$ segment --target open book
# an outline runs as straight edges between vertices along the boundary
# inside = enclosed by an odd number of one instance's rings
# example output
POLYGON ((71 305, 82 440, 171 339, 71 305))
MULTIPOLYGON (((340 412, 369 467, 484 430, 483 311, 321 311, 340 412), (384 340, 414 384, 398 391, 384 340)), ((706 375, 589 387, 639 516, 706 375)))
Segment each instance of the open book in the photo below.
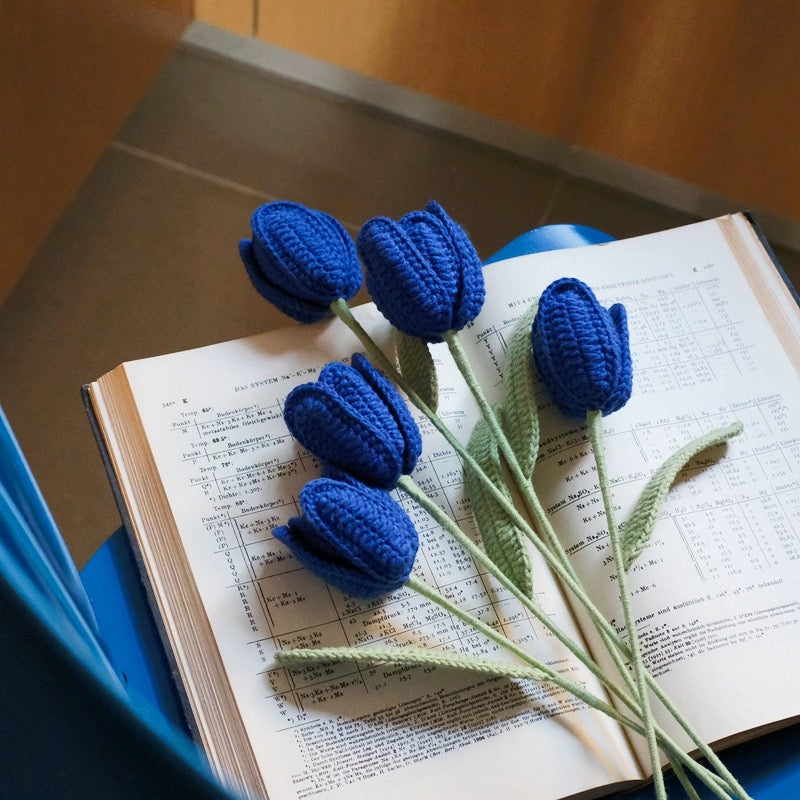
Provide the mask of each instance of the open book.
MULTIPOLYGON (((278 648, 411 643, 490 658, 512 658, 406 588, 376 602, 349 598, 304 571, 271 532, 299 512, 297 495, 320 467, 289 435, 282 418, 282 399, 296 384, 312 380, 323 364, 363 349, 340 321, 329 321, 124 364, 87 387, 131 531, 201 743, 222 779, 254 796, 282 800, 309 798, 478 798, 521 795, 546 800, 586 793, 600 794, 648 779, 646 747, 604 716, 546 684, 489 677, 444 668, 344 663, 285 670, 273 661, 278 648)), ((568 275, 588 282, 604 305, 622 301, 628 310, 634 371, 633 398, 605 421, 607 454, 620 521, 624 521, 647 479, 669 454, 699 434, 739 419, 744 433, 693 462, 681 473, 663 508, 652 539, 630 573, 632 601, 649 668, 708 743, 727 743, 800 717, 800 375, 800 314, 795 300, 746 216, 735 215, 620 242, 513 258, 485 267, 487 301, 479 317, 459 335, 487 392, 500 393, 505 341, 516 319, 552 280, 568 275)), ((583 428, 558 416, 543 387, 539 396, 543 440, 533 481, 574 565, 600 609, 622 626, 592 454, 583 428)), ((558 669, 602 695, 596 680, 420 510, 402 498, 422 537, 415 574, 558 669)), ((460 462, 430 425, 419 419, 425 447, 413 479, 467 530, 475 533, 460 462)), ((440 383, 440 414, 465 442, 479 413, 442 344, 433 346, 440 383)), ((599 654, 604 650, 537 558, 533 558, 535 598, 561 626, 599 654)), ((370 304, 355 309, 360 320, 388 352, 392 346, 388 325, 370 304)), ((665 717, 662 722, 688 747, 688 742, 665 717)))

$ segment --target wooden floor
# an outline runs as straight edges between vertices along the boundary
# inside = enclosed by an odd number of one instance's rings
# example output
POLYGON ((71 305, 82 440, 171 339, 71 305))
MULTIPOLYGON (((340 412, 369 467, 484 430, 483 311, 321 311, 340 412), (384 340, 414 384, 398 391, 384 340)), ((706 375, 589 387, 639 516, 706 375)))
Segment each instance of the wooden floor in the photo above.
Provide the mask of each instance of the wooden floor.
MULTIPOLYGON (((593 184, 577 182, 549 167, 326 94, 187 45, 181 45, 128 120, 0 310, 0 400, 77 563, 81 565, 120 523, 81 402, 80 387, 123 361, 256 333, 281 324, 281 317, 251 289, 238 256, 237 241, 248 234, 251 210, 264 201, 286 198, 319 208, 339 218, 353 234, 374 215, 398 216, 435 198, 466 228, 483 258, 529 228, 552 222, 581 222, 622 238, 693 221, 683 213, 593 184)), ((800 277, 800 257, 791 251, 778 252, 791 276, 800 277)))

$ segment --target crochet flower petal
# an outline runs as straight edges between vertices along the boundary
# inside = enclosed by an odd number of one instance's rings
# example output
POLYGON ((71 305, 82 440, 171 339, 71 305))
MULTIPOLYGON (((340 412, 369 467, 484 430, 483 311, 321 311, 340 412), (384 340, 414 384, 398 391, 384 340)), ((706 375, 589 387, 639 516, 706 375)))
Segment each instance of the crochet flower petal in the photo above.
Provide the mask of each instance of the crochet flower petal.
POLYGON ((619 371, 614 382, 615 388, 603 413, 610 413, 617 410, 626 404, 632 393, 632 361, 630 354, 629 332, 627 322, 627 312, 623 304, 614 304, 609 310, 609 316, 616 332, 618 339, 619 351, 621 355, 619 363, 619 371))
POLYGON ((362 280, 361 269, 352 239, 340 223, 331 216, 295 203, 281 201, 261 206, 254 211, 251 221, 253 236, 248 249, 248 239, 240 242, 240 253, 255 288, 284 312, 302 321, 309 321, 308 307, 329 311, 330 303, 339 298, 350 298, 359 290, 362 280))
POLYGON ((386 409, 391 415, 404 443, 402 458, 403 464, 402 474, 410 474, 414 469, 422 451, 422 439, 417 425, 410 413, 406 404, 392 383, 379 372, 362 354, 357 353, 352 356, 352 367, 358 371, 365 381, 383 402, 386 409))
POLYGON ((449 329, 451 316, 451 295, 442 283, 438 274, 426 260, 404 230, 392 220, 378 217, 370 220, 362 227, 357 243, 358 251, 365 265, 367 287, 373 300, 383 315, 397 328, 410 335, 430 339, 449 329))
POLYGON ((410 519, 386 492, 361 485, 322 478, 311 482, 301 491, 300 500, 303 516, 294 518, 287 525, 275 530, 274 535, 288 546, 301 563, 321 578, 349 594, 367 599, 380 596, 400 588, 410 576, 419 545, 418 535, 410 519))
POLYGON ((291 434, 327 466, 351 474, 368 485, 388 489, 394 487, 401 475, 412 472, 421 453, 421 436, 414 420, 394 386, 360 354, 354 354, 352 365, 336 362, 324 366, 317 381, 295 387, 285 399, 284 417, 291 434))
POLYGON ((456 256, 459 267, 458 276, 459 280, 451 325, 451 330, 460 330, 479 314, 485 299, 485 288, 482 263, 475 248, 463 228, 454 221, 436 201, 431 200, 425 208, 428 213, 439 220, 450 241, 453 252, 456 256))
POLYGON ((608 414, 621 408, 629 399, 632 388, 632 368, 624 307, 617 305, 608 311, 599 303, 589 287, 577 279, 565 278, 554 282, 543 292, 532 328, 532 345, 536 366, 556 405, 565 416, 582 420, 590 410, 608 414))
POLYGON ((411 212, 396 222, 381 216, 370 220, 363 226, 356 245, 366 268, 368 289, 377 306, 392 324, 403 333, 433 342, 441 341, 444 333, 462 328, 477 315, 484 301, 483 275, 479 258, 465 233, 438 204, 430 202, 425 210, 411 212))
POLYGON ((424 262, 437 277, 449 301, 458 296, 460 287, 459 266, 454 257, 455 253, 452 239, 443 220, 437 215, 431 213, 427 210, 413 211, 400 218, 397 223, 417 249, 424 262))
POLYGON ((313 527, 302 517, 291 518, 287 525, 274 529, 273 533, 276 539, 286 544, 300 563, 315 575, 330 584, 353 596, 369 599, 380 596, 392 590, 384 591, 384 584, 368 577, 346 563, 339 563, 335 560, 328 560, 308 546, 308 542, 313 542, 316 533, 313 527))
POLYGON ((354 417, 359 417, 392 447, 400 453, 404 448, 403 438, 394 419, 386 406, 384 399, 376 393, 373 388, 356 369, 343 363, 336 362, 326 365, 321 373, 317 383, 328 387, 343 405, 350 410, 354 417))
POLYGON ((270 281, 262 270, 253 252, 252 242, 248 240, 241 240, 239 246, 240 256, 253 285, 260 294, 284 313, 296 320, 305 323, 310 323, 324 318, 330 314, 329 304, 321 304, 303 300, 296 296, 288 293, 270 281))
POLYGON ((387 443, 380 429, 354 411, 326 386, 310 383, 295 387, 285 399, 284 418, 292 435, 319 458, 371 485, 386 488, 394 487, 402 472, 402 445, 387 443))

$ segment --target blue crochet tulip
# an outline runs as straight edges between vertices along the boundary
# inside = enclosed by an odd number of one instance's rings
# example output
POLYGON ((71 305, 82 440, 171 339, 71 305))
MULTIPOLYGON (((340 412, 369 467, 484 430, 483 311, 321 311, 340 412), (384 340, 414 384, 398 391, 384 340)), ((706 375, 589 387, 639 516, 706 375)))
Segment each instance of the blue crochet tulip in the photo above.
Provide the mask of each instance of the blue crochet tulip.
POLYGON ((255 289, 284 313, 301 322, 313 322, 329 315, 331 303, 340 298, 349 299, 359 290, 362 282, 362 272, 353 240, 341 224, 331 216, 293 202, 281 201, 260 206, 254 212, 251 220, 253 240, 242 239, 239 245, 240 255, 255 289))
POLYGON ((314 574, 348 594, 365 599, 380 597, 401 587, 409 578, 419 546, 418 534, 411 520, 387 492, 355 483, 319 478, 307 484, 299 495, 303 515, 289 520, 288 524, 274 530, 275 537, 287 545, 298 560, 314 574))
POLYGON ((420 455, 422 445, 419 431, 404 402, 392 384, 375 369, 362 354, 354 354, 351 366, 336 362, 325 365, 316 382, 298 385, 286 397, 283 416, 292 435, 327 466, 340 470, 371 486, 387 489, 392 488, 401 476, 412 472, 420 455))
POLYGON ((373 218, 364 225, 357 240, 357 248, 366 269, 368 291, 381 312, 398 330, 434 343, 441 340, 444 333, 461 329, 479 313, 484 301, 485 293, 481 262, 467 235, 436 202, 430 201, 424 211, 414 211, 396 221, 383 217, 373 218))
POLYGON ((575 278, 563 278, 552 283, 542 294, 532 328, 532 347, 536 366, 556 405, 566 417, 583 420, 590 411, 599 411, 606 416, 625 405, 632 393, 632 367, 625 307, 619 303, 604 309, 587 285, 575 278))

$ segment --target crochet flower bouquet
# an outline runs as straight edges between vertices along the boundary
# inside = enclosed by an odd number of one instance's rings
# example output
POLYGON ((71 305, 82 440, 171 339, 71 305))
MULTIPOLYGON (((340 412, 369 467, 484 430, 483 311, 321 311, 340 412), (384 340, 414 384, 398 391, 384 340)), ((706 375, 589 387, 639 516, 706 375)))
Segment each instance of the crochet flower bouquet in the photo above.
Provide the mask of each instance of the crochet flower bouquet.
POLYGON ((616 519, 602 436, 602 419, 623 407, 632 393, 632 368, 625 307, 602 307, 589 287, 573 277, 554 281, 517 323, 507 347, 501 404, 493 406, 486 399, 461 346, 457 333, 476 317, 485 301, 482 265, 466 233, 435 202, 396 221, 378 216, 364 224, 356 244, 338 221, 321 212, 285 201, 256 208, 252 220, 253 239, 240 242, 240 254, 255 289, 289 316, 307 323, 335 314, 355 333, 367 354, 355 353, 349 364, 329 363, 314 382, 295 387, 285 399, 284 418, 292 435, 321 461, 322 475, 305 485, 299 499, 302 514, 273 532, 311 572, 347 593, 360 598, 377 598, 403 587, 418 592, 507 651, 505 661, 451 654, 443 649, 412 646, 284 650, 275 657, 286 667, 321 661, 384 661, 438 665, 554 684, 647 739, 657 798, 667 797, 660 765, 663 752, 689 797, 697 797, 693 781, 703 783, 714 796, 748 798, 745 791, 645 670, 629 602, 627 572, 646 545, 663 500, 680 469, 698 453, 739 433, 739 424, 715 430, 683 446, 656 470, 623 527, 616 519), (624 637, 599 612, 583 588, 531 482, 539 447, 539 425, 534 394, 538 380, 544 383, 560 413, 585 424, 595 459, 625 624, 624 637), (420 539, 412 522, 395 498, 400 491, 420 505, 464 550, 582 663, 619 702, 615 706, 531 655, 498 631, 463 609, 413 574, 420 539), (422 451, 421 435, 406 403, 416 406, 460 457, 481 540, 480 546, 415 484, 412 474, 422 451), (618 669, 613 677, 606 674, 581 646, 559 628, 533 597, 530 548, 539 553, 567 593, 584 606, 618 669), (444 342, 482 412, 466 447, 437 415, 437 378, 429 344, 444 342), (347 302, 362 284, 362 262, 371 299, 397 332, 397 352, 383 352, 352 316, 347 302), (705 759, 702 763, 686 754, 652 718, 651 697, 673 715, 705 759))

